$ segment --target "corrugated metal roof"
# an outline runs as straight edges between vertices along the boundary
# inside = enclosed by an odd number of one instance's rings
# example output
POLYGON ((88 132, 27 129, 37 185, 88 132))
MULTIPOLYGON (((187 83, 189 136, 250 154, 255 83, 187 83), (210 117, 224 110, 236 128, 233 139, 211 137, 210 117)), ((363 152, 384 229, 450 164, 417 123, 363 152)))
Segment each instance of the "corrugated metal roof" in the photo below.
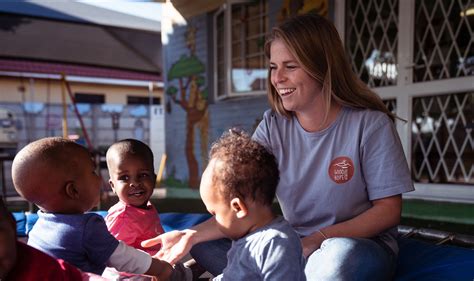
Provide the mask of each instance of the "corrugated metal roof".
POLYGON ((109 68, 77 65, 32 61, 25 60, 3 59, 0 58, 0 71, 4 71, 28 73, 59 74, 88 77, 94 77, 132 80, 153 81, 162 81, 162 77, 157 74, 133 71, 115 69, 109 68))

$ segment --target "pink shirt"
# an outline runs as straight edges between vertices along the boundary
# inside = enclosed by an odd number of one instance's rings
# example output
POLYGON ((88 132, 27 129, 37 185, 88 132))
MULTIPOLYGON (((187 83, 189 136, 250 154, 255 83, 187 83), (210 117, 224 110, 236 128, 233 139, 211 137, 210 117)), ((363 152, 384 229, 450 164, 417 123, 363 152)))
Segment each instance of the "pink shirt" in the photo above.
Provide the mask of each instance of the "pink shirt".
POLYGON ((108 214, 105 219, 109 232, 119 240, 137 249, 143 250, 153 256, 159 251, 161 245, 156 245, 149 248, 144 248, 139 244, 143 241, 157 236, 164 233, 157 211, 153 205, 149 202, 148 203, 146 209, 139 208, 125 204, 120 201, 108 210, 108 214))

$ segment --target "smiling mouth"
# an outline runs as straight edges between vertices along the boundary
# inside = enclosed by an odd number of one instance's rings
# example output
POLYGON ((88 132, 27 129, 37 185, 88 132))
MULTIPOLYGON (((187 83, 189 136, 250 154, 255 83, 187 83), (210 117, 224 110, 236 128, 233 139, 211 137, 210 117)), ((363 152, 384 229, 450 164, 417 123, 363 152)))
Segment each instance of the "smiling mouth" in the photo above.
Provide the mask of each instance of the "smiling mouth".
POLYGON ((138 191, 133 191, 128 193, 128 196, 134 196, 138 197, 144 195, 145 193, 145 191, 143 190, 136 190, 138 191))
POLYGON ((278 91, 278 92, 281 97, 284 97, 289 95, 293 93, 296 89, 294 88, 281 88, 276 90, 278 91))

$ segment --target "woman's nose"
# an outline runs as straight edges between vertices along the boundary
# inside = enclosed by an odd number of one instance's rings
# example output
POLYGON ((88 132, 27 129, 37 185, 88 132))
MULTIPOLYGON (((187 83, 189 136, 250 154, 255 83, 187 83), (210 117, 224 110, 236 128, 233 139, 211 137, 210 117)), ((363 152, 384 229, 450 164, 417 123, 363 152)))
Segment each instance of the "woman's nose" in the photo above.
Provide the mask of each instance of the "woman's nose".
POLYGON ((285 81, 286 77, 281 69, 274 69, 272 73, 274 84, 285 81))

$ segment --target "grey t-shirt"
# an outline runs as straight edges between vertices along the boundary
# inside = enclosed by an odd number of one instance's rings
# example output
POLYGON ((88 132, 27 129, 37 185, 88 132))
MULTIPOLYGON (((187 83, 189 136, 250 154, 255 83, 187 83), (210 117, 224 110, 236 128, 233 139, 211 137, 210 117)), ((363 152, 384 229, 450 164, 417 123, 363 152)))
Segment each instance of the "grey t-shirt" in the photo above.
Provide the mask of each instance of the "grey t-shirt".
POLYGON ((227 254, 228 263, 222 274, 212 279, 215 281, 226 280, 239 281, 246 281, 250 280, 255 281, 261 280, 282 281, 305 281, 306 279, 304 272, 305 264, 305 260, 302 254, 302 246, 298 235, 284 218, 280 216, 275 219, 269 224, 233 242, 231 248, 227 254))
MULTIPOLYGON (((268 148, 276 157, 280 173, 280 180, 277 190, 277 195, 283 214, 299 235, 307 236, 324 227, 348 220, 364 212, 372 206, 371 201, 414 190, 412 180, 399 138, 394 125, 387 115, 379 111, 354 109, 343 107, 335 121, 327 128, 318 132, 306 132, 295 117, 288 119, 270 110, 266 111, 262 120, 252 137, 268 148)), ((397 229, 393 228, 385 233, 381 234, 380 238, 397 253, 398 249, 395 239, 397 229)))

